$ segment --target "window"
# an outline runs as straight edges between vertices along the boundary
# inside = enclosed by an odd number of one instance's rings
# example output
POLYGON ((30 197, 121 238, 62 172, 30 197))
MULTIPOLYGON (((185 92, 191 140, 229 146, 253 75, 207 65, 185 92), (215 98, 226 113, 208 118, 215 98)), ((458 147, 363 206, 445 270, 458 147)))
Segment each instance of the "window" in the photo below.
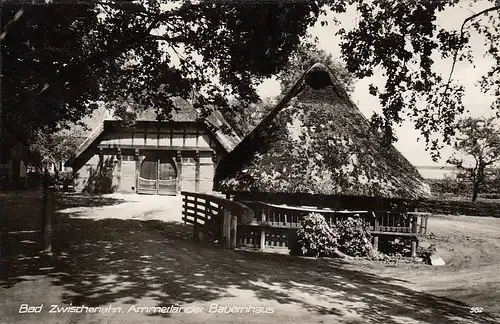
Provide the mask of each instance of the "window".
POLYGON ((187 164, 191 164, 189 163, 194 164, 195 162, 195 158, 193 157, 183 157, 183 163, 187 164))

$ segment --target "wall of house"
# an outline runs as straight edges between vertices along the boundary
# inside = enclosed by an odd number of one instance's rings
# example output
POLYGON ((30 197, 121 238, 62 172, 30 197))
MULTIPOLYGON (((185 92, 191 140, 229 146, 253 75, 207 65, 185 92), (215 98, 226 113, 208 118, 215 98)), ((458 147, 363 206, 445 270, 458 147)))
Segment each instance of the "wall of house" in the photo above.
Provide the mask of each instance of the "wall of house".
POLYGON ((123 192, 135 192, 136 188, 136 161, 134 160, 134 156, 126 155, 122 155, 121 164, 121 169, 119 183, 118 191, 123 192))
POLYGON ((199 186, 197 192, 204 193, 211 193, 213 190, 213 181, 215 173, 215 167, 213 159, 213 155, 209 154, 206 152, 201 152, 199 158, 199 186))
POLYGON ((211 193, 213 189, 213 178, 217 161, 221 159, 221 154, 217 154, 214 160, 214 152, 221 151, 220 145, 215 141, 203 130, 190 127, 186 127, 182 129, 155 129, 139 128, 132 131, 111 131, 104 134, 94 146, 94 154, 77 173, 75 184, 75 191, 87 191, 91 188, 96 188, 93 182, 99 169, 99 152, 101 152, 103 159, 102 165, 109 170, 105 174, 111 178, 108 182, 111 191, 128 192, 137 192, 137 179, 141 163, 148 153, 158 153, 163 152, 172 157, 176 168, 178 181, 177 190, 211 193))
POLYGON ((74 189, 78 192, 89 192, 110 193, 115 191, 119 188, 120 178, 119 162, 117 154, 104 154, 101 156, 98 152, 92 156, 82 168, 75 173, 74 189))
POLYGON ((181 148, 185 147, 217 150, 217 143, 203 130, 191 127, 174 129, 138 128, 133 131, 119 131, 109 132, 104 135, 100 142, 100 147, 108 147, 108 148, 133 146, 138 148, 157 147, 168 147, 181 148))

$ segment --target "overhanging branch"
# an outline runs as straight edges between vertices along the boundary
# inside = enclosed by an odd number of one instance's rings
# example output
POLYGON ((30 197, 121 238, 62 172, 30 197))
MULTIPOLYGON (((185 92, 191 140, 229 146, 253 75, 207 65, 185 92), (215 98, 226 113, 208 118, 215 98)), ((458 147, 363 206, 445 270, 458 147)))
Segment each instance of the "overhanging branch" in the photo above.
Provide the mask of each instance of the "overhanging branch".
MULTIPOLYGON (((483 10, 477 13, 466 18, 463 22, 460 29, 460 33, 459 46, 463 42, 464 38, 466 24, 471 21, 480 16, 492 11, 500 10, 500 5, 496 5, 483 10)), ((458 57, 459 48, 458 46, 455 50, 453 57, 452 66, 448 78, 447 83, 440 102, 438 107, 440 107, 446 95, 450 88, 450 85, 458 57)))

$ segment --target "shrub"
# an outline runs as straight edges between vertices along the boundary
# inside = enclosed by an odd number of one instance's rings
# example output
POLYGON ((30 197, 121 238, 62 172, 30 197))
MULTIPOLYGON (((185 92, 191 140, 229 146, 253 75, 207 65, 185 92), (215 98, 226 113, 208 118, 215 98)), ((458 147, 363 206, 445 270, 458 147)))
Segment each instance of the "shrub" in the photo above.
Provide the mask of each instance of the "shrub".
POLYGON ((430 257, 437 252, 434 244, 432 244, 426 248, 419 246, 417 249, 417 257, 419 257, 423 259, 423 261, 429 264, 431 263, 430 257))
POLYGON ((323 216, 317 213, 311 213, 303 218, 302 223, 301 221, 302 228, 297 231, 297 239, 296 244, 292 246, 290 254, 318 257, 332 256, 338 245, 337 241, 339 237, 337 233, 328 225, 323 216))
POLYGON ((291 254, 317 257, 337 256, 340 252, 349 256, 358 257, 365 257, 376 260, 383 258, 383 255, 375 251, 371 243, 371 236, 368 232, 363 220, 359 217, 355 218, 350 217, 338 223, 334 226, 330 227, 322 215, 315 213, 311 213, 302 220, 302 228, 297 231, 297 239, 291 248, 291 254))
POLYGON ((354 218, 350 217, 345 220, 341 221, 336 224, 334 230, 339 234, 338 245, 338 249, 342 252, 350 256, 359 257, 364 257, 373 255, 373 247, 371 243, 371 235, 367 231, 366 225, 362 219, 358 217, 354 218))
POLYGON ((411 251, 409 247, 411 243, 411 239, 407 237, 381 237, 379 241, 379 251, 392 257, 411 257, 411 251))
POLYGON ((73 185, 74 177, 72 172, 63 171, 59 173, 59 178, 58 185, 61 185, 65 191, 68 190, 71 185, 73 185))

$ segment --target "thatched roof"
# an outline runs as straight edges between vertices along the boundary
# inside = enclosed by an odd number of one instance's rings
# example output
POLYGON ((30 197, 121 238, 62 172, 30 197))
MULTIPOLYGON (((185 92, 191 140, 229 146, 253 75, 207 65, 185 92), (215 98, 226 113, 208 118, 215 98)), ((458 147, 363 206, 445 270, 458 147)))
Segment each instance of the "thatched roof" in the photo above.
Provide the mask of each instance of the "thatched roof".
MULTIPOLYGON (((208 107, 210 114, 203 122, 211 128, 215 127, 214 135, 227 152, 230 152, 242 140, 235 132, 219 111, 213 107, 208 107), (230 131, 223 131, 222 127, 225 127, 230 131)), ((196 122, 200 121, 200 115, 189 101, 179 97, 172 98, 176 110, 172 110, 171 122, 196 122)), ((137 122, 146 121, 157 121, 158 115, 154 109, 148 109, 139 113, 136 119, 137 122)))
MULTIPOLYGON (((189 101, 179 97, 172 98, 175 109, 172 110, 171 121, 178 122, 195 122, 199 116, 189 101)), ((155 109, 150 108, 143 111, 139 112, 136 118, 136 121, 157 121, 158 115, 155 109)))
MULTIPOLYGON (((211 114, 203 121, 209 130, 224 149, 228 152, 234 149, 241 139, 233 130, 218 110, 212 109, 211 114), (230 131, 224 131, 221 126, 225 126, 230 131)), ((114 118, 110 120, 104 120, 101 124, 96 127, 75 152, 71 158, 65 164, 65 166, 81 167, 82 163, 80 160, 88 158, 86 153, 94 146, 108 128, 105 127, 120 123, 118 119, 114 118)), ((176 109, 172 111, 171 117, 167 122, 182 123, 193 123, 202 122, 199 118, 199 114, 190 102, 176 96, 173 100, 176 109)), ((146 109, 137 115, 135 122, 158 122, 158 115, 155 109, 146 109)))
POLYGON ((350 99, 329 68, 322 64, 317 63, 305 73, 282 100, 258 126, 227 156, 222 160, 216 171, 215 184, 216 190, 239 192, 297 193, 324 195, 377 197, 404 199, 415 199, 428 196, 429 189, 418 172, 404 156, 392 146, 382 145, 381 135, 372 129, 369 122, 350 99))

